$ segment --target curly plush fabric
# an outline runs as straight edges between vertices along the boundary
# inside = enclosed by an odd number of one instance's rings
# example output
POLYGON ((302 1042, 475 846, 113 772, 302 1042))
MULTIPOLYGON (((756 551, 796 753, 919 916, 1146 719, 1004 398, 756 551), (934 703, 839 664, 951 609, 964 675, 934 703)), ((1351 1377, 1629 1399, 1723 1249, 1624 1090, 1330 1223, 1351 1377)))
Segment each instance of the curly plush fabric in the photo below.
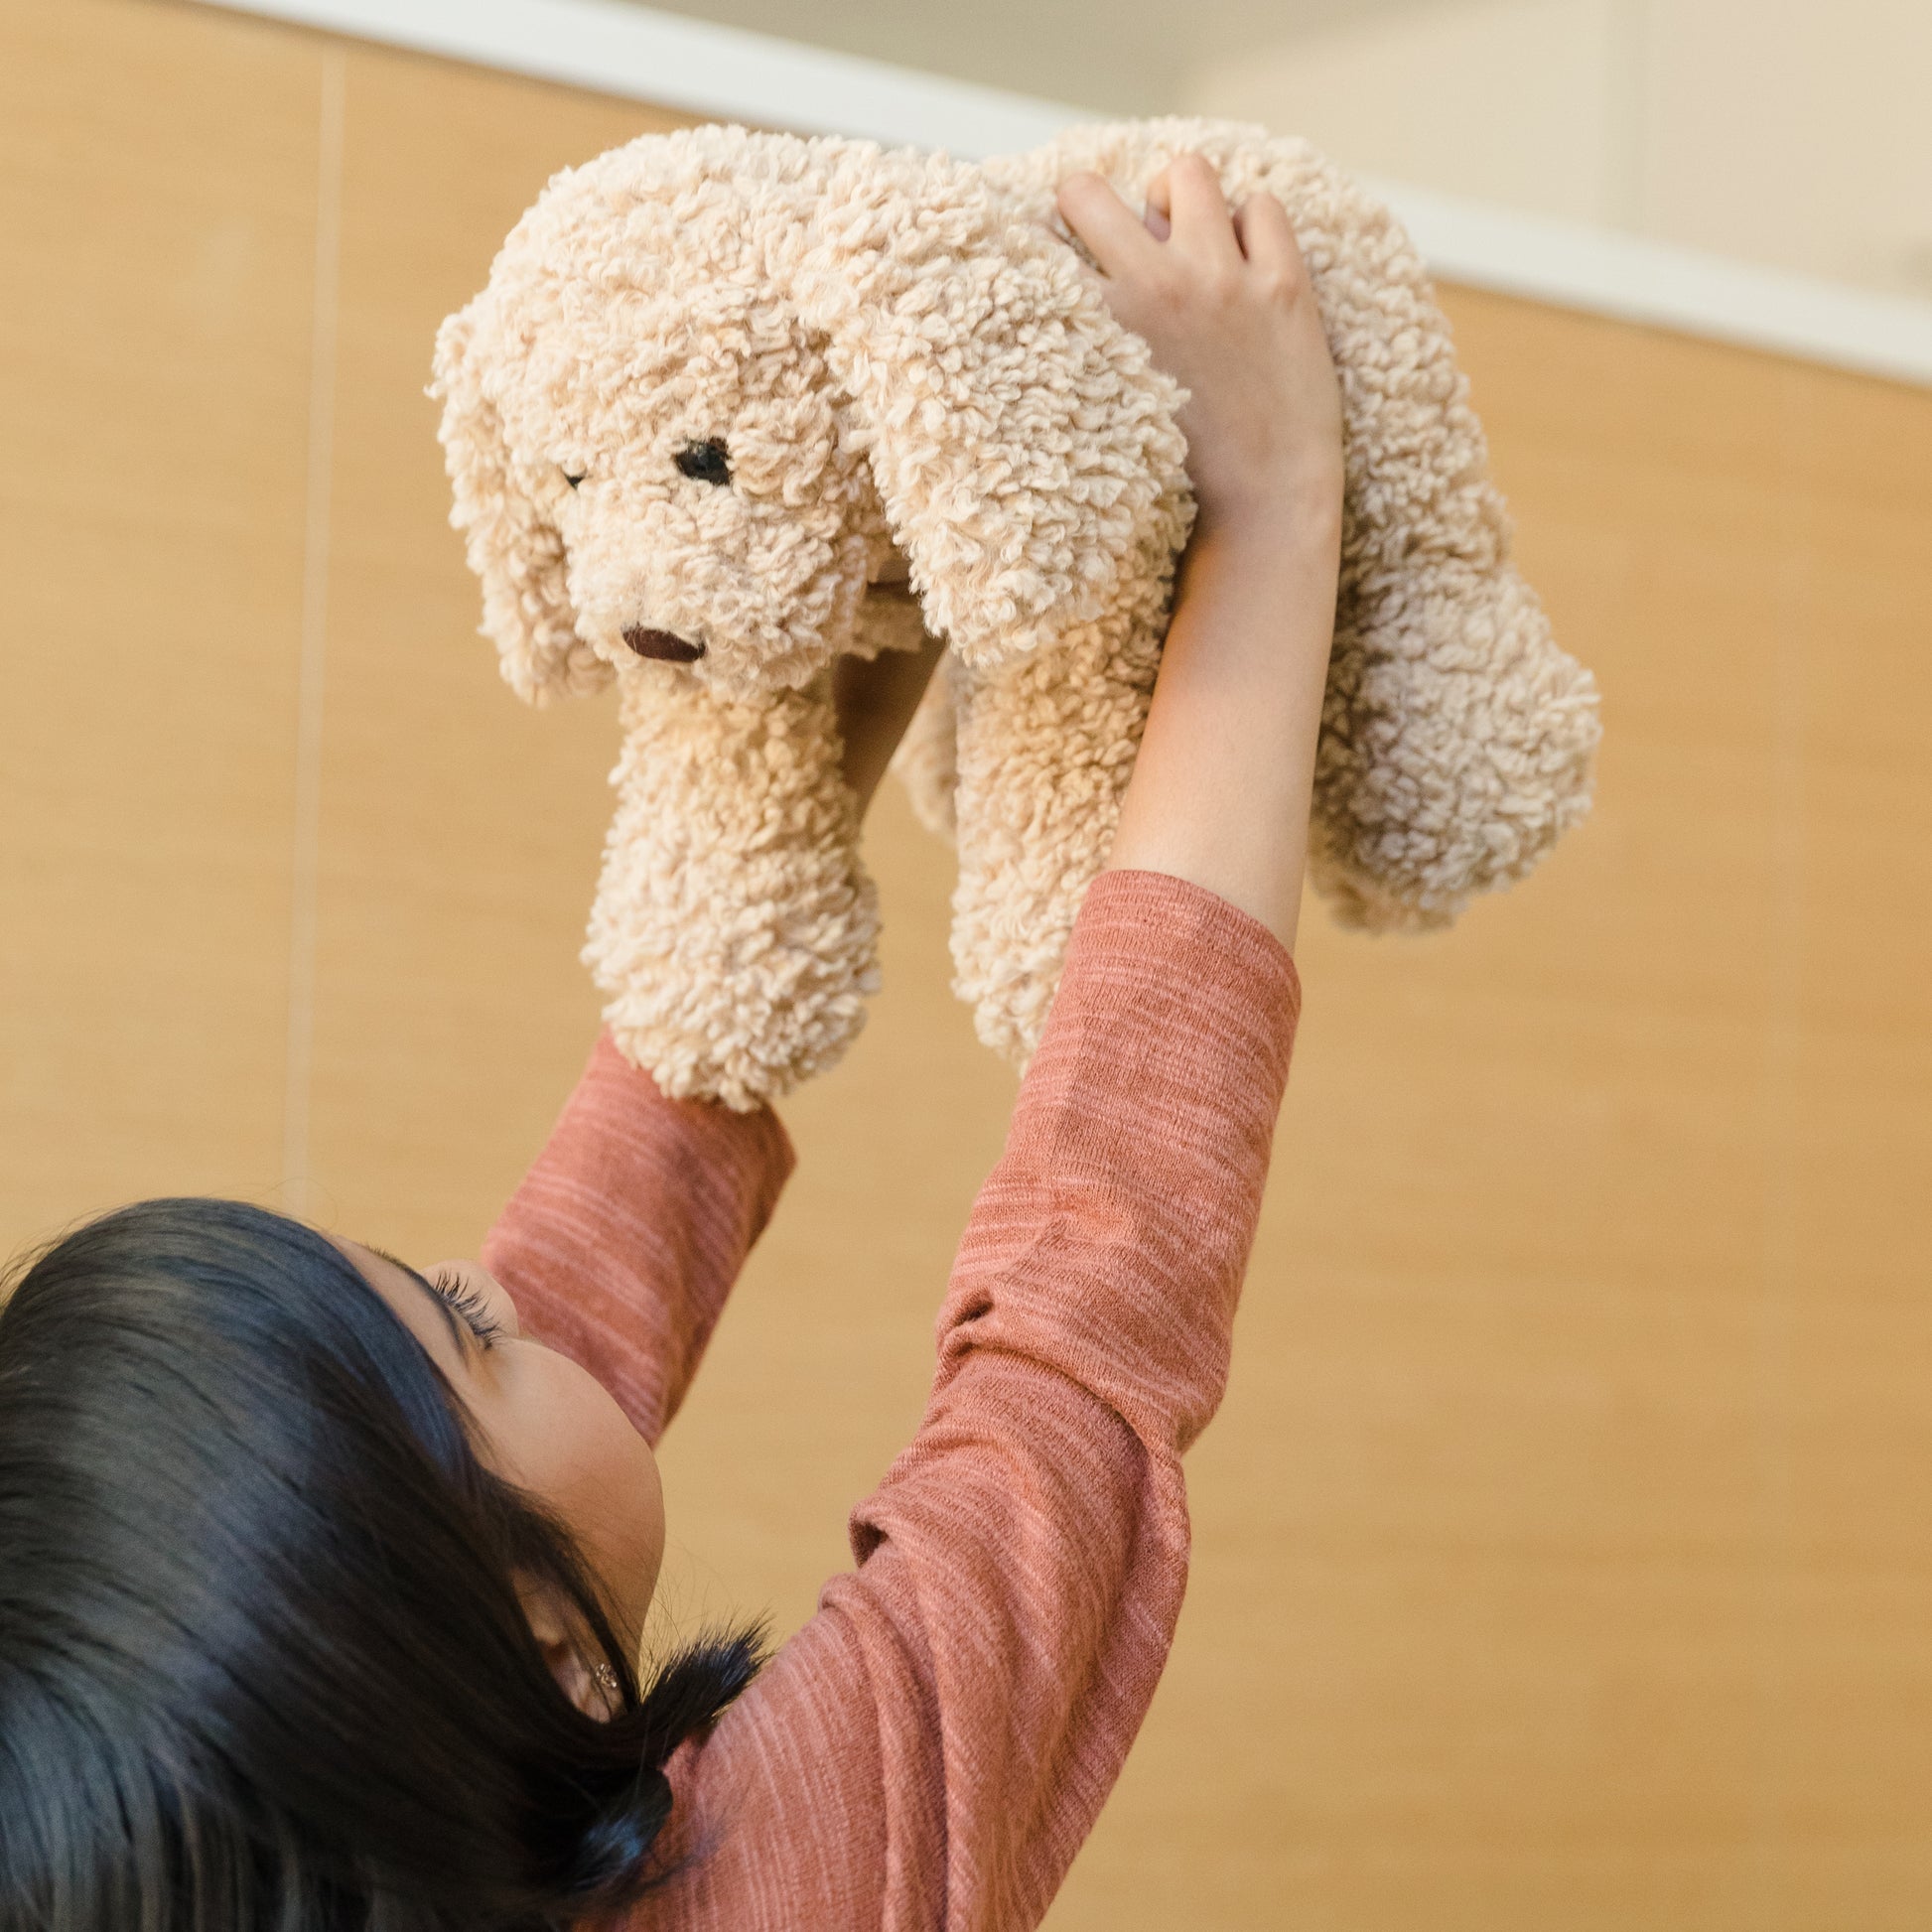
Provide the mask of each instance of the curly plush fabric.
POLYGON ((833 1061, 858 1031, 876 978, 877 897, 861 864, 828 693, 833 658, 918 642, 903 600, 869 588, 903 576, 950 656, 895 764, 927 823, 958 831, 954 982, 987 1041, 1023 1063, 1038 1041, 1080 898, 1105 859, 1151 694, 1176 565, 1194 514, 1174 416, 1184 394, 1110 314, 1052 211, 1053 184, 1076 166, 1108 173, 1132 200, 1180 147, 1208 154, 1233 199, 1266 185, 1296 220, 1342 376, 1349 443, 1344 577, 1317 773, 1312 872, 1346 920, 1381 926, 1443 924, 1475 893, 1519 877, 1587 807, 1595 698, 1587 674, 1554 647, 1534 597, 1509 566, 1505 513, 1483 475, 1483 442, 1421 267, 1394 220, 1304 145, 1224 123, 1173 120, 1079 128, 1040 153, 977 166, 875 144, 708 126, 642 138, 556 178, 508 237, 483 293, 439 332, 435 380, 456 508, 506 680, 532 703, 620 681, 624 735, 616 817, 586 950, 617 1044, 670 1094, 752 1108, 833 1061))
POLYGON ((1273 138, 1262 127, 1176 117, 1136 123, 1078 126, 1036 153, 986 163, 986 173, 1031 220, 1055 221, 1054 189, 1068 173, 1087 168, 1106 176, 1137 206, 1146 184, 1179 152, 1197 151, 1214 164, 1231 206, 1265 189, 1290 210, 1341 380, 1347 461, 1341 586, 1311 811, 1311 873, 1342 923, 1379 929, 1446 926, 1475 894, 1519 880, 1589 807, 1592 757, 1600 735, 1593 679, 1554 643, 1540 602, 1509 562, 1511 529, 1501 496, 1487 479, 1486 444, 1421 260, 1394 215, 1303 141, 1273 138))

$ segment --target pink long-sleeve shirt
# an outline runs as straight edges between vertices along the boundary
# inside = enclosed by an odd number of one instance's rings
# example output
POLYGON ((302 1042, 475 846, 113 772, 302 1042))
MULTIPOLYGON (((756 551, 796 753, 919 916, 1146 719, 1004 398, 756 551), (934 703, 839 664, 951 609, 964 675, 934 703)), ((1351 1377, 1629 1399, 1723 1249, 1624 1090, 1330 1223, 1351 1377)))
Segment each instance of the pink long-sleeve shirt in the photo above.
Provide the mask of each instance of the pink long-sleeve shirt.
MULTIPOLYGON (((697 1853, 625 1927, 803 1932, 1029 1927, 1038 1922, 1112 1786, 1153 1695, 1173 1638, 1187 1572, 1188 1524, 1180 1458, 1217 1407, 1299 1016, 1301 987, 1292 956, 1264 926, 1217 896, 1165 874, 1103 872, 1085 896, 1043 1040, 1023 1081, 1004 1154, 977 1197, 937 1323, 938 1365, 920 1430, 850 1522, 855 1568, 826 1583, 817 1611, 711 1732, 672 1760, 675 1849, 697 1853)), ((776 1115, 669 1101, 604 1037, 538 1161, 488 1238, 483 1259, 515 1298, 524 1328, 592 1369, 653 1442, 675 1414, 743 1260, 769 1217, 794 1156, 776 1115)))

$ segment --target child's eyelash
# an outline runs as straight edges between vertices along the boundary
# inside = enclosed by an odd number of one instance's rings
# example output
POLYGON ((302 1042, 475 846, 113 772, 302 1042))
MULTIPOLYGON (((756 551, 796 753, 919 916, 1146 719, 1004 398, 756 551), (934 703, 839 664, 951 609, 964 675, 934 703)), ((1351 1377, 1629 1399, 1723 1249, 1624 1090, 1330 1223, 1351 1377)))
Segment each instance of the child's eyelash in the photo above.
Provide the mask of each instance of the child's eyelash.
POLYGON ((486 1302, 475 1288, 467 1284, 462 1277, 452 1277, 439 1274, 428 1278, 429 1286, 459 1316, 484 1348, 494 1346, 503 1336, 503 1329, 490 1313, 486 1302))

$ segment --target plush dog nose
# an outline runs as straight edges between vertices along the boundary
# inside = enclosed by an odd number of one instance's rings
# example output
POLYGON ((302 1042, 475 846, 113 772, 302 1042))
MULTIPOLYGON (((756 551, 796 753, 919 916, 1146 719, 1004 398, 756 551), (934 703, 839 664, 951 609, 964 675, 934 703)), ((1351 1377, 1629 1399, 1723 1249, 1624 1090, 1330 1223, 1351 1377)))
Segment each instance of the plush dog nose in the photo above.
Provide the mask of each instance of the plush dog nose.
POLYGON ((691 662, 703 657, 706 646, 701 642, 693 642, 668 631, 640 626, 629 626, 621 633, 627 646, 641 657, 676 662, 691 662))

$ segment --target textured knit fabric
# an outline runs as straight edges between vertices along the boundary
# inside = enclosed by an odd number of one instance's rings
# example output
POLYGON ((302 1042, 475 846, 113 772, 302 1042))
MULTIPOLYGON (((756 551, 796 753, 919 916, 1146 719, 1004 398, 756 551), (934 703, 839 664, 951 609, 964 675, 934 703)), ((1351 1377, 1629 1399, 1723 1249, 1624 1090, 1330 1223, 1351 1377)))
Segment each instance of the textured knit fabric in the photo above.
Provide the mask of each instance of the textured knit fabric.
MULTIPOLYGON (((675 1759, 673 1846, 690 1861, 628 1927, 825 1932, 1033 1926, 1040 1918, 1119 1773, 1167 1659, 1184 1587, 1189 1534, 1179 1456, 1210 1419, 1226 1383, 1233 1314, 1253 1236, 1300 1010, 1293 958, 1265 927, 1212 893, 1159 873, 1107 872, 1088 891, 1042 1043, 1023 1082, 1004 1154, 977 1198, 938 1321, 938 1368, 920 1430, 851 1522, 856 1569, 826 1584, 818 1611, 708 1736, 675 1759)), ((490 1237, 483 1259, 515 1297, 525 1327, 597 1372, 652 1439, 676 1409, 736 1272, 770 1212, 792 1155, 775 1117, 666 1099, 604 1039, 543 1155, 490 1237)))

